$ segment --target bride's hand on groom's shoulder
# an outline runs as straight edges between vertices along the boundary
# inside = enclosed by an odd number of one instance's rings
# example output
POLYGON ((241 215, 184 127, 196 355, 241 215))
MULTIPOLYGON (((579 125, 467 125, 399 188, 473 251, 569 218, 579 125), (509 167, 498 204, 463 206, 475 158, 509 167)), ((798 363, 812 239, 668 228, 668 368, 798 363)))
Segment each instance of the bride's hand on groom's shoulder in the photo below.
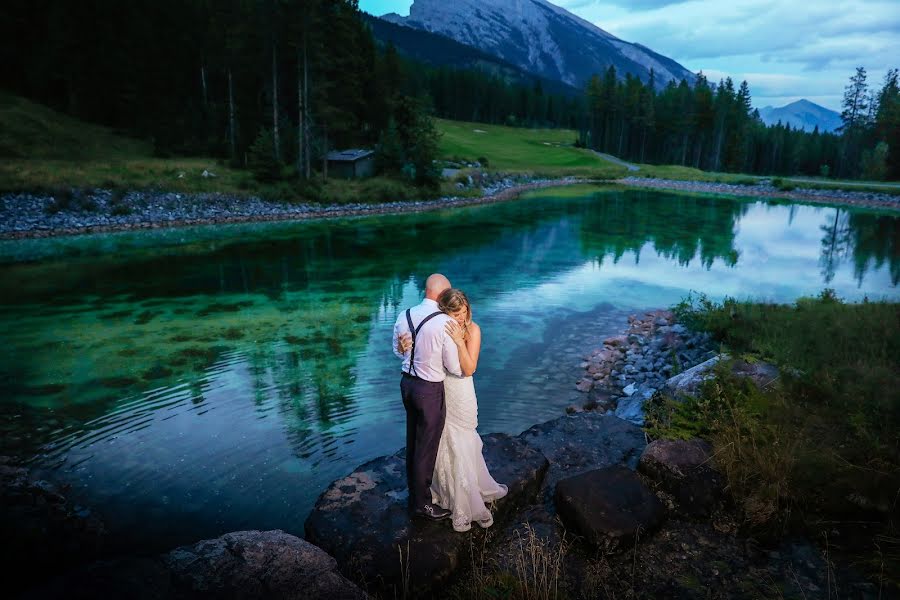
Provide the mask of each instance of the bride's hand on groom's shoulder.
POLYGON ((455 343, 460 344, 465 344, 465 330, 458 322, 451 320, 446 323, 445 330, 455 343))
POLYGON ((405 333, 398 336, 397 346, 399 353, 404 354, 411 349, 412 343, 411 335, 409 333, 405 333))

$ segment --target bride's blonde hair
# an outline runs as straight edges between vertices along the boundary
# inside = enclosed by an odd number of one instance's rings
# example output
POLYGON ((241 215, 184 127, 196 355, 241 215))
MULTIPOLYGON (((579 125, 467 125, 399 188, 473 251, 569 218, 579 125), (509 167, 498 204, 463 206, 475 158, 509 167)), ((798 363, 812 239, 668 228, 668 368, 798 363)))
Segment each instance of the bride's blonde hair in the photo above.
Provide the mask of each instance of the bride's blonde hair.
POLYGON ((468 326, 472 321, 472 310, 468 299, 466 295, 462 290, 455 288, 449 288, 440 294, 438 301, 438 306, 441 311, 448 314, 455 313, 462 309, 466 309, 466 314, 465 325, 468 326))

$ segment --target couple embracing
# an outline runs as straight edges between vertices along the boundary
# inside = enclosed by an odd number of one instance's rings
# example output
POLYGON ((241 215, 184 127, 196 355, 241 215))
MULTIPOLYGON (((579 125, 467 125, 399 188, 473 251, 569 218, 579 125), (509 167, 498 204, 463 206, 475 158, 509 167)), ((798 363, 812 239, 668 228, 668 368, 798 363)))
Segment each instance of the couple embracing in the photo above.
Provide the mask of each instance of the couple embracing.
POLYGON ((481 329, 473 322, 469 301, 462 291, 451 287, 449 280, 441 274, 432 274, 426 281, 426 294, 422 303, 401 313, 394 327, 393 348, 395 354, 403 359, 401 393, 407 416, 406 465, 411 515, 436 520, 452 517, 454 531, 468 531, 474 522, 485 528, 494 523, 487 504, 507 495, 507 487, 494 481, 489 473, 482 455, 482 441, 477 432, 477 402, 472 375, 475 371, 481 347, 481 329))

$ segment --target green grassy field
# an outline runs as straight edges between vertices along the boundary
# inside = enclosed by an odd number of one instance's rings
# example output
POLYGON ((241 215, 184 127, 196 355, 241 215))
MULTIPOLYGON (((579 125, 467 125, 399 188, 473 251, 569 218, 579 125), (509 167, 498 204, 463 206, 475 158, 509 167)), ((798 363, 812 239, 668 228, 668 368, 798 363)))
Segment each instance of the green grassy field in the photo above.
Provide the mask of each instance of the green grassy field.
POLYGON ((488 159, 490 168, 509 171, 536 172, 551 175, 576 175, 601 178, 614 178, 624 175, 626 170, 602 159, 590 151, 573 147, 576 135, 573 130, 559 129, 528 129, 436 119, 436 125, 441 134, 439 150, 442 157, 449 160, 462 159, 473 161, 483 157, 488 159))

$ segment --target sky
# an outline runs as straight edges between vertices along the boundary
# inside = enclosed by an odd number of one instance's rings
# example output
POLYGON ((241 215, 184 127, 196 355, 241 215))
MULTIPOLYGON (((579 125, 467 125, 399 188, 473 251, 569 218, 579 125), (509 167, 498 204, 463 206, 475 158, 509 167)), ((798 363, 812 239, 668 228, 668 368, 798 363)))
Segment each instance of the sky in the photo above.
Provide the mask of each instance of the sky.
MULTIPOLYGON (((781 106, 803 98, 839 112, 844 89, 858 65, 866 68, 870 88, 880 89, 888 69, 900 67, 900 0, 707 0, 552 0, 558 5, 626 41, 639 43, 678 62, 693 72, 703 71, 712 82, 730 75, 736 84, 748 80, 754 107, 781 106)), ((408 0, 359 0, 360 9, 376 15, 392 12, 407 15, 412 2, 408 0)))

